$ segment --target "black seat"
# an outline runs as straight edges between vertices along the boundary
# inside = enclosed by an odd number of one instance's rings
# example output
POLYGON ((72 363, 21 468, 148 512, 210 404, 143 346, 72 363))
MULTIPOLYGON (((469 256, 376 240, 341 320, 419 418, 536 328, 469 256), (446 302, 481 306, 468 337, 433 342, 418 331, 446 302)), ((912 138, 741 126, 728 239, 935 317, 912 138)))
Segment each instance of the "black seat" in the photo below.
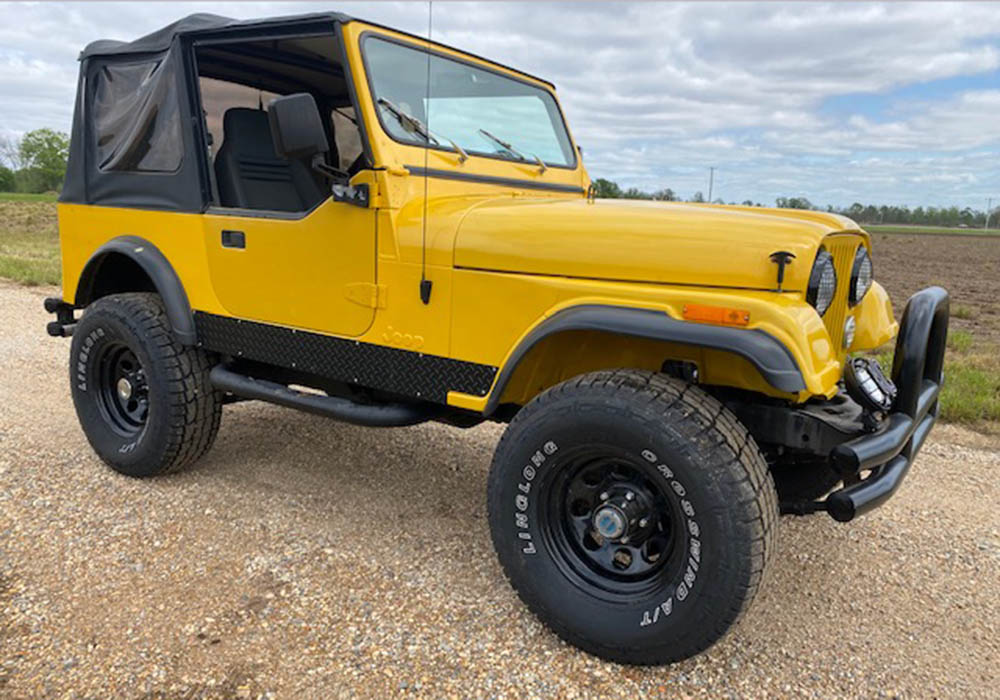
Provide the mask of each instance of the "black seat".
POLYGON ((261 110, 245 108, 231 108, 224 113, 223 124, 224 139, 214 162, 221 206, 282 211, 308 211, 327 195, 306 163, 279 158, 275 152, 267 113, 261 110))

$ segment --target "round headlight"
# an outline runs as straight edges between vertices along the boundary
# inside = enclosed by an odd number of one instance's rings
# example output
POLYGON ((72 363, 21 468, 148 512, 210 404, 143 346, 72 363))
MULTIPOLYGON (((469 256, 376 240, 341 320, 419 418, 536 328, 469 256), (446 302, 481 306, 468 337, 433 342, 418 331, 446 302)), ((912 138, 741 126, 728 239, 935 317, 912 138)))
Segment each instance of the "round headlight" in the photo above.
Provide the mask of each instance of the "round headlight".
POLYGON ((826 313, 833 300, 837 284, 837 279, 832 256, 827 250, 821 249, 818 254, 810 275, 807 291, 807 300, 817 311, 821 316, 826 313))
POLYGON ((849 301, 852 306, 860 302, 871 287, 873 279, 873 268, 872 261, 865 247, 861 246, 858 250, 855 257, 852 269, 850 284, 849 301))

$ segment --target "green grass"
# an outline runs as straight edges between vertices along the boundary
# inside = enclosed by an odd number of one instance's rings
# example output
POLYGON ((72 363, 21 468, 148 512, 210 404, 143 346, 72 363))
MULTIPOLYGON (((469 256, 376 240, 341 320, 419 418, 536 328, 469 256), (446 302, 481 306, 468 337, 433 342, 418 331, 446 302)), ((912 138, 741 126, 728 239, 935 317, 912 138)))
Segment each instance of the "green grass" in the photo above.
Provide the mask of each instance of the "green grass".
POLYGON ((942 420, 963 423, 995 431, 1000 418, 1000 362, 995 355, 975 355, 957 360, 946 358, 945 369, 945 380, 940 399, 942 420))
POLYGON ((979 312, 977 308, 966 305, 956 304, 950 309, 951 316, 954 318, 966 320, 977 318, 979 314, 979 312))
POLYGON ((38 194, 27 193, 0 192, 0 202, 53 202, 57 201, 58 194, 54 192, 50 192, 38 194))
POLYGON ((942 420, 967 424, 993 432, 997 432, 1000 422, 1000 348, 977 342, 972 332, 962 329, 949 329, 944 371, 945 379, 940 398, 942 420))
POLYGON ((896 224, 864 224, 863 228, 870 233, 901 234, 959 235, 974 236, 1000 236, 1000 229, 992 228, 985 230, 981 228, 960 228, 896 224))
POLYGON ((60 271, 59 242, 56 221, 55 207, 46 200, 23 200, 11 201, 0 198, 0 276, 28 285, 60 284, 60 271))
POLYGON ((972 347, 973 341, 973 337, 972 333, 966 330, 958 329, 950 329, 947 340, 947 349, 960 353, 967 353, 972 347))

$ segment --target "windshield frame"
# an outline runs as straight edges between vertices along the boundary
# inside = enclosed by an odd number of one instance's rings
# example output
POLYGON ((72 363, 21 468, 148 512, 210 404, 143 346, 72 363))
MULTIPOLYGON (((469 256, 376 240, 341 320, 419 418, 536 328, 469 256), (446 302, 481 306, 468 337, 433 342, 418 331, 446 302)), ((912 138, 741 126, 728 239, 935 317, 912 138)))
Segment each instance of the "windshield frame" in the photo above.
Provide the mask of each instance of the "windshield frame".
MULTIPOLYGON (((544 161, 546 168, 571 171, 576 170, 580 164, 578 150, 567 123, 560 103, 553 89, 546 83, 525 79, 506 71, 498 69, 488 64, 488 59, 472 60, 463 56, 448 53, 371 30, 364 30, 359 37, 359 47, 372 107, 383 133, 393 141, 401 145, 422 149, 427 148, 433 150, 457 154, 456 150, 448 144, 421 143, 398 139, 386 125, 374 86, 365 44, 372 39, 393 43, 416 51, 485 71, 545 92, 552 98, 559 116, 559 124, 562 128, 570 145, 572 160, 569 164, 544 161)), ((503 154, 486 152, 462 147, 471 156, 513 164, 537 167, 537 163, 533 161, 516 159, 503 154)))

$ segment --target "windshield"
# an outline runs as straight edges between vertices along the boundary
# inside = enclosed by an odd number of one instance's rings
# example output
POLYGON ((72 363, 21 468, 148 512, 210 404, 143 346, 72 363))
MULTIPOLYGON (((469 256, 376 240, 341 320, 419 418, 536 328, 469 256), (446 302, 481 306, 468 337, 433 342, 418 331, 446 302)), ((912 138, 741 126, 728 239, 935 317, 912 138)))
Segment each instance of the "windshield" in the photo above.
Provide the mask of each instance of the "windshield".
POLYGON ((533 163, 536 157, 548 165, 574 168, 576 160, 559 108, 550 92, 525 82, 456 60, 430 54, 430 87, 428 100, 428 54, 420 50, 375 37, 367 37, 363 44, 366 67, 382 125, 386 132, 397 141, 423 146, 426 142, 421 130, 392 112, 392 106, 427 127, 431 134, 431 146, 449 149, 449 139, 471 154, 533 163), (511 145, 515 151, 505 148, 486 134, 492 135, 511 145), (444 143, 437 144, 434 135, 444 136, 444 143))

